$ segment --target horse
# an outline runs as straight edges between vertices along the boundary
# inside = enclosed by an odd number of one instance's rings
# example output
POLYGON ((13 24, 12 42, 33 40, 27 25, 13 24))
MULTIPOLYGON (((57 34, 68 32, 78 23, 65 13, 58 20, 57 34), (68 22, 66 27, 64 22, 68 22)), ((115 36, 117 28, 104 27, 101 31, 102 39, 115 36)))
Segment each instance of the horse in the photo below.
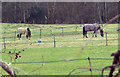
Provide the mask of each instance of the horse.
POLYGON ((26 39, 28 39, 28 36, 30 41, 31 36, 31 32, 29 28, 27 28, 19 27, 18 30, 17 39, 18 37, 20 41, 21 37, 21 35, 24 34, 26 35, 26 39))
POLYGON ((87 39, 88 38, 87 35, 87 31, 94 31, 92 38, 93 36, 94 38, 94 33, 96 38, 97 36, 97 34, 95 34, 99 31, 97 30, 100 30, 100 34, 103 38, 104 37, 103 30, 100 26, 100 25, 96 23, 94 24, 84 24, 83 27, 83 39, 85 35, 87 39))

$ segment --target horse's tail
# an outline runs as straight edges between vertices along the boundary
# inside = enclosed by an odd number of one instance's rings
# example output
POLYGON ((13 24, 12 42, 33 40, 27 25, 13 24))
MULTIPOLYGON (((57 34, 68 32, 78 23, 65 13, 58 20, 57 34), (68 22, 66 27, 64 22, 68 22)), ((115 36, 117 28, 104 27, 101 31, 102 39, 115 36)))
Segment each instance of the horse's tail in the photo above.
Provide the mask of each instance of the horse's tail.
POLYGON ((83 26, 83 35, 85 35, 85 26, 83 26))

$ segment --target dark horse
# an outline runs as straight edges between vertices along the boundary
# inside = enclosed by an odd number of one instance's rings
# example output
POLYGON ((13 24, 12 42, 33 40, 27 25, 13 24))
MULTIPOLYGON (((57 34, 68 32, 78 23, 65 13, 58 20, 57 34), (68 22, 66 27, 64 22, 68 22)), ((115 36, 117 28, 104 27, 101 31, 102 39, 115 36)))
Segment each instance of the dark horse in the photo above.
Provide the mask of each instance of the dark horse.
POLYGON ((103 33, 103 29, 101 29, 100 25, 96 23, 94 24, 87 24, 83 25, 83 39, 85 35, 87 39, 88 38, 87 35, 87 31, 94 31, 93 36, 94 38, 94 33, 96 38, 97 36, 97 34, 96 34, 98 30, 100 30, 100 34, 103 38, 104 34, 103 33))
POLYGON ((26 38, 28 39, 28 36, 30 41, 31 33, 31 32, 29 28, 24 28, 20 27, 19 29, 18 27, 18 32, 17 36, 20 40, 21 39, 21 35, 24 34, 26 34, 26 38))

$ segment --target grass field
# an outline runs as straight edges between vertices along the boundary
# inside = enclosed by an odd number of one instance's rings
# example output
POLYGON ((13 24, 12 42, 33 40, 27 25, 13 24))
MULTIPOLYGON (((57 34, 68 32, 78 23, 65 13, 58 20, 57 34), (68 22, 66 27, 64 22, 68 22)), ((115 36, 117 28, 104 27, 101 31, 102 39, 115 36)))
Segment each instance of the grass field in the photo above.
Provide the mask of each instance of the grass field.
MULTIPOLYGON (((32 47, 53 47, 54 45, 53 33, 55 35, 56 47, 71 47, 75 46, 74 47, 78 46, 78 47, 82 45, 82 46, 86 44, 87 41, 88 43, 91 38, 85 39, 81 38, 83 37, 82 32, 82 24, 80 24, 74 25, 76 24, 68 25, 39 25, 35 24, 33 25, 25 24, 27 25, 23 24, 3 24, 3 28, 2 26, 3 31, 2 36, 7 38, 5 39, 6 47, 9 48, 15 48, 17 45, 17 48, 22 48, 20 47, 28 48, 29 45, 30 49, 32 47), (22 40, 18 40, 18 38, 13 38, 15 37, 16 37, 17 33, 15 34, 16 29, 21 26, 22 26, 26 27, 24 26, 30 27, 32 35, 31 40, 26 40, 25 35, 22 36, 22 40), (40 44, 38 44, 37 41, 40 40, 43 42, 40 44), (41 35, 41 39, 40 36, 40 29, 42 29, 41 35), (63 29, 63 31, 61 27, 65 27, 63 29), (76 29, 76 25, 77 27, 77 32, 76 29), (21 44, 18 43, 23 43, 21 44), (10 38, 11 36, 12 38, 10 38)), ((106 45, 106 37, 105 32, 107 32, 107 35, 108 45, 118 45, 118 34, 116 30, 117 30, 118 26, 117 24, 109 24, 104 27, 104 37, 101 37, 98 32, 97 36, 98 34, 98 38, 92 38, 91 42, 87 45, 106 45), (97 41, 97 43, 95 42, 93 41, 97 41)), ((92 37, 92 32, 88 32, 88 37, 92 37)), ((4 41, 3 39, 2 41, 4 41)))
MULTIPOLYGON (((16 62, 15 66, 21 69, 30 74, 35 75, 66 75, 71 71, 76 68, 80 67, 83 68, 89 68, 89 61, 87 60, 88 56, 91 58, 91 62, 93 70, 93 75, 100 75, 101 73, 101 69, 104 67, 112 64, 112 57, 110 57, 110 54, 113 52, 117 51, 118 47, 119 46, 116 45, 112 46, 89 46, 85 47, 85 48, 81 53, 81 47, 65 47, 59 48, 61 47, 53 48, 32 48, 24 49, 25 51, 20 54, 22 57, 16 60, 16 62), (42 69, 38 69, 40 68, 42 63, 39 62, 42 62, 42 55, 44 58, 44 65, 42 69), (75 58, 72 59, 70 59, 74 61, 63 61, 73 57, 75 57, 75 58), (75 56, 79 54, 81 54, 77 57, 76 57, 75 56), (33 70, 37 70, 33 72, 32 72, 33 70), (95 70, 95 69, 99 69, 100 70, 95 70), (110 58, 107 60, 105 59, 110 58), (79 60, 82 59, 84 60, 79 60)), ((8 62, 10 61, 8 54, 3 54, 2 56, 2 60, 8 62)), ((78 75, 90 75, 90 72, 88 70, 84 73, 78 73, 78 75)), ((74 72, 73 73, 73 74, 79 72, 85 71, 86 69, 81 69, 74 72)), ((3 74, 6 74, 4 71, 3 74)), ((21 50, 23 49, 20 49, 17 51, 21 50)), ((15 50, 11 50, 12 52, 15 50)), ((5 51, 7 52, 10 50, 5 51)), ((20 73, 23 74, 25 73, 20 73)))
MULTIPOLYGON (((39 25, 35 24, 31 25, 27 24, 22 24, 22 26, 28 26, 31 28, 32 36, 31 40, 26 40, 25 35, 23 36, 22 40, 18 40, 18 38, 6 38, 5 40, 7 49, 2 49, 7 53, 10 51, 14 52, 15 49, 17 49, 16 52, 21 51, 23 51, 20 53, 21 57, 16 60, 16 64, 14 65, 14 60, 12 61, 13 65, 14 66, 24 71, 30 75, 66 75, 74 69, 77 68, 82 68, 72 73, 72 75, 89 75, 91 74, 89 70, 89 62, 87 59, 89 56, 91 59, 92 68, 93 72, 93 75, 100 75, 101 73, 101 69, 106 66, 112 65, 112 58, 114 58, 110 56, 110 54, 117 51, 118 49, 118 34, 116 31, 118 25, 116 24, 110 24, 105 26, 104 28, 104 32, 107 32, 108 46, 106 46, 106 37, 100 37, 99 33, 97 38, 91 38, 92 36, 92 34, 88 34, 89 38, 82 38, 82 25, 77 24, 77 32, 76 30, 76 26, 75 24, 71 25, 39 25), (54 34, 55 34, 56 46, 54 49, 54 40, 52 34, 54 34), (40 28, 42 28, 42 38, 40 38, 40 28), (38 39, 42 41, 42 43, 37 43, 38 39), (44 64, 42 68, 41 67, 43 60, 44 57, 44 64), (65 27, 63 28, 63 32, 62 34, 62 29, 59 27, 65 27), (19 44, 19 43, 23 43, 24 44, 19 44), (25 49, 24 50, 24 51, 21 50, 25 49), (69 59, 70 61, 67 60, 69 59), (43 59, 42 57, 43 55, 43 59)), ((21 25, 19 24, 3 24, 2 30, 3 28, 3 32, 1 35, 4 37, 14 37, 16 29, 21 25), (20 25, 18 26, 15 25, 20 25), (9 30, 8 28, 9 26, 9 30)), ((10 62, 10 57, 8 54, 3 53, 2 56, 2 60, 8 62, 10 62)), ((2 71, 2 74, 6 75, 7 73, 4 71, 2 71)), ((108 70, 104 72, 106 73, 104 74, 108 74, 109 70, 108 70)), ((23 71, 18 74, 23 75, 24 75, 23 71)), ((4 44, 3 47, 4 48, 4 44)))

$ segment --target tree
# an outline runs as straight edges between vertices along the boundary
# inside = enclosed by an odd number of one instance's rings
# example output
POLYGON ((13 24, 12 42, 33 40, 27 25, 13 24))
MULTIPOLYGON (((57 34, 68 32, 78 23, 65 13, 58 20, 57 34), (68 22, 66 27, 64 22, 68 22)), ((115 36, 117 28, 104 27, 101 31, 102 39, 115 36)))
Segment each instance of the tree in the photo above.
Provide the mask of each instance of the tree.
MULTIPOLYGON (((2 17, 3 23, 19 23, 23 22, 24 23, 30 23, 47 24, 45 23, 50 24, 58 23, 60 24, 67 23, 71 24, 90 23, 105 23, 112 18, 118 14, 118 2, 85 2, 3 2, 2 5, 2 17)), ((112 23, 114 23, 118 22, 118 20, 116 20, 112 23)))

